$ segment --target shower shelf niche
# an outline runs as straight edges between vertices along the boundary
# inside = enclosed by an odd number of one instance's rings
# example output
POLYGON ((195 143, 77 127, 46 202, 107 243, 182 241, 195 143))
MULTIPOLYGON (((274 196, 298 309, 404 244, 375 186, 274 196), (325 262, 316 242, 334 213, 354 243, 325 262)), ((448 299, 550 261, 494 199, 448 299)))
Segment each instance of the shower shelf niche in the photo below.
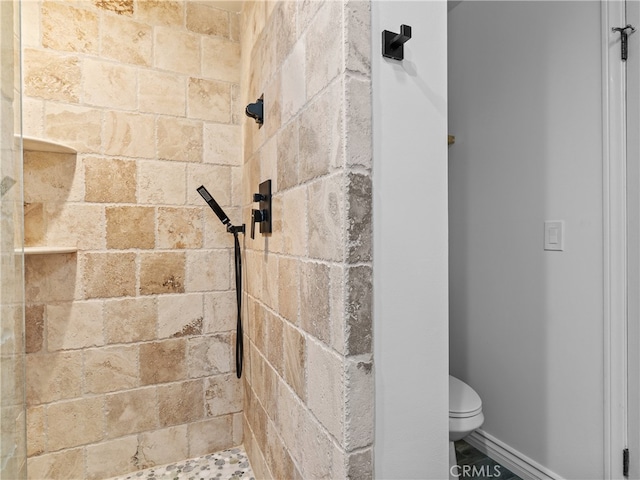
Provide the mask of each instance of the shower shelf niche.
MULTIPOLYGON (((23 136, 22 141, 23 151, 30 151, 52 153, 73 154, 77 154, 76 150, 68 146, 61 143, 39 138, 23 136)), ((15 248, 15 253, 18 254, 24 252, 25 255, 37 255, 60 254, 77 253, 77 247, 73 246, 24 246, 24 248, 15 248)), ((17 134, 16 139, 21 138, 17 134)))

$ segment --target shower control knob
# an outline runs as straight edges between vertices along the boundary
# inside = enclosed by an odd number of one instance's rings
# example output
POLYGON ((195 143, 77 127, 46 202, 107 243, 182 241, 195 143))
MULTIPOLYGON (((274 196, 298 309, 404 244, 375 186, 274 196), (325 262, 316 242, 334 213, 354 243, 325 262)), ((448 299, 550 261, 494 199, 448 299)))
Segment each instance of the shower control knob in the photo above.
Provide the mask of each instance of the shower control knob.
POLYGON ((266 196, 259 193, 254 193, 253 196, 253 202, 267 201, 265 200, 267 200, 266 196))
POLYGON ((265 215, 265 211, 261 210, 252 209, 251 214, 251 238, 254 239, 255 237, 255 225, 256 223, 260 223, 265 220, 266 220, 265 215))

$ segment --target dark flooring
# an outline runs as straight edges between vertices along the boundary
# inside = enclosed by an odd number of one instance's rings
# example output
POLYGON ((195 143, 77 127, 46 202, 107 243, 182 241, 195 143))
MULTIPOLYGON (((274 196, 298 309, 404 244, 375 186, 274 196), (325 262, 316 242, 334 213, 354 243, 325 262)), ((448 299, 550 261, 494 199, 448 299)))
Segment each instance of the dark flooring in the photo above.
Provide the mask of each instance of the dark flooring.
POLYGON ((463 440, 455 442, 456 455, 459 467, 459 479, 488 480, 522 480, 522 479, 475 448, 463 440))

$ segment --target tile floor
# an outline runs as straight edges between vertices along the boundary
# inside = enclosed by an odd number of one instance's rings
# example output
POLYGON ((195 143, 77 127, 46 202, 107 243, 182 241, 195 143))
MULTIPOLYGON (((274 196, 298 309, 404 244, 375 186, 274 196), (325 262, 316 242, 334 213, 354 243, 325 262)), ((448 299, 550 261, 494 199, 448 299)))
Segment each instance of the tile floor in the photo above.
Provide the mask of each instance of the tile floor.
POLYGON ((456 455, 459 467, 460 479, 487 480, 522 480, 522 479, 475 448, 463 440, 455 442, 456 455), (468 466, 471 468, 464 468, 468 466))
POLYGON ((234 448, 201 457, 139 471, 110 479, 111 480, 228 480, 255 480, 247 455, 243 447, 239 446, 234 448))

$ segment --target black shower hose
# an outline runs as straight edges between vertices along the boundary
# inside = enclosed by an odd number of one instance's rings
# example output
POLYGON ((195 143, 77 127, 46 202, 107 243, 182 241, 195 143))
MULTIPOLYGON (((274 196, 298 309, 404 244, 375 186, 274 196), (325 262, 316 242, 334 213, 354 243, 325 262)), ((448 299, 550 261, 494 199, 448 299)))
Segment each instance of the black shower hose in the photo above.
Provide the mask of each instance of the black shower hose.
POLYGON ((237 311, 237 322, 236 345, 236 375, 238 379, 241 378, 243 362, 243 334, 241 316, 242 284, 242 268, 240 244, 238 237, 238 232, 234 231, 235 255, 235 273, 236 289, 237 311))

